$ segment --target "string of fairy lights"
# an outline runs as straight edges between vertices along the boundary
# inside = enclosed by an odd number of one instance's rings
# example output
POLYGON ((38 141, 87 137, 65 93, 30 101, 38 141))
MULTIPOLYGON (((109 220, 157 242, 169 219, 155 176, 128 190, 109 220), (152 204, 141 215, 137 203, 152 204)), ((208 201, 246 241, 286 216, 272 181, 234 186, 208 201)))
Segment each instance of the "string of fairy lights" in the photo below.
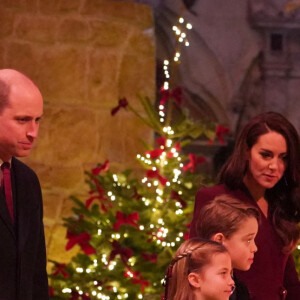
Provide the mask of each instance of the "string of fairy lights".
MULTIPOLYGON (((172 183, 181 184, 180 177, 183 164, 180 156, 173 144, 172 137, 174 130, 169 126, 165 126, 162 131, 170 138, 166 140, 166 145, 160 147, 163 151, 159 157, 154 160, 152 160, 149 154, 143 155, 138 154, 136 158, 146 165, 152 166, 152 170, 156 172, 158 165, 161 169, 168 164, 167 154, 170 150, 178 165, 173 170, 173 178, 165 183, 168 188, 172 183)), ((181 44, 188 48, 189 44, 187 31, 192 29, 192 24, 185 21, 184 17, 179 17, 176 23, 172 28, 176 38, 176 47, 173 59, 174 64, 179 64, 181 55, 180 48, 181 44)), ((174 247, 183 241, 184 233, 179 232, 174 241, 168 241, 168 234, 169 230, 165 226, 163 218, 157 218, 157 224, 150 224, 149 229, 154 230, 153 240, 162 247, 174 247)), ((156 195, 155 201, 159 204, 163 204, 163 188, 158 180, 154 180, 144 177, 141 181, 149 188, 155 187, 156 195)), ((93 297, 103 300, 111 300, 110 296, 105 294, 102 287, 96 279, 93 283, 94 289, 91 293, 93 297)), ((170 61, 166 59, 163 66, 164 72, 164 77, 163 90, 169 90, 170 73, 169 69, 170 61)), ((94 259, 92 265, 85 269, 81 267, 76 268, 76 273, 94 273, 99 264, 98 259, 94 259)), ((112 271, 118 263, 113 260, 108 260, 107 254, 102 254, 102 258, 99 258, 100 262, 105 265, 108 270, 112 271)), ((123 288, 120 292, 117 286, 113 286, 112 290, 115 294, 114 299, 124 300, 129 297, 128 293, 123 288)), ((159 104, 159 110, 160 122, 165 124, 165 108, 163 104, 159 104)), ((180 202, 176 202, 177 210, 174 212, 178 215, 184 214, 180 202)), ((115 174, 113 176, 115 187, 124 185, 119 182, 119 177, 115 174)), ((116 197, 111 190, 106 193, 111 201, 115 201, 116 197)), ((130 257, 127 264, 132 267, 135 265, 135 257, 130 257)), ((142 197, 145 206, 149 206, 153 200, 142 197)), ((122 237, 118 232, 111 235, 112 239, 118 240, 122 237)), ((75 289, 79 295, 84 295, 83 289, 76 285, 75 289)), ((134 274, 128 269, 125 274, 130 278, 134 278, 134 274)), ((65 288, 61 292, 71 294, 73 289, 65 288)), ((100 236, 102 233, 102 229, 98 228, 96 233, 100 236)), ((139 225, 139 230, 147 230, 143 225, 139 225)), ((137 295, 137 299, 143 299, 143 293, 137 295)), ((178 191, 178 195, 182 195, 182 191, 178 191)), ((126 188, 130 189, 131 185, 127 185, 126 188)), ((126 239, 127 232, 123 235, 126 239)), ((153 213, 157 209, 153 207, 153 213)), ((100 228, 100 221, 98 225, 100 228)))
MULTIPOLYGON (((183 44, 187 48, 190 44, 187 37, 187 31, 185 30, 191 30, 193 27, 191 23, 185 21, 184 17, 179 17, 176 25, 173 25, 172 30, 174 31, 176 39, 176 45, 174 54, 173 61, 175 64, 179 64, 181 55, 180 48, 181 44, 183 44)), ((163 89, 165 90, 169 90, 170 86, 170 72, 169 70, 170 62, 167 58, 166 60, 165 58, 163 68, 164 74, 164 78, 163 89)), ((159 110, 160 122, 163 123, 165 122, 165 106, 162 104, 159 105, 159 110)), ((171 127, 169 126, 164 128, 164 132, 168 134, 170 134, 174 133, 171 127)))

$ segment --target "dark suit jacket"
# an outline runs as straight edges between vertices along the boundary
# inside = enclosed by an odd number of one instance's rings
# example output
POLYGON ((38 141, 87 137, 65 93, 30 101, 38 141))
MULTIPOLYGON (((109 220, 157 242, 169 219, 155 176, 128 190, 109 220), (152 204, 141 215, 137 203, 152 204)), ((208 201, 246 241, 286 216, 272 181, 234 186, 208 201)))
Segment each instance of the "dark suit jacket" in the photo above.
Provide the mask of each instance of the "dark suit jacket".
POLYGON ((243 189, 231 190, 223 184, 199 190, 196 196, 193 219, 191 225, 190 237, 197 236, 196 226, 199 213, 203 206, 213 199, 216 195, 226 194, 257 207, 259 209, 261 217, 258 233, 255 240, 258 250, 255 254, 254 261, 249 271, 235 271, 235 276, 247 286, 249 291, 251 300, 281 300, 285 299, 284 289, 287 290, 286 300, 300 300, 300 284, 292 255, 287 255, 282 252, 282 245, 271 221, 270 216, 267 219, 263 214, 245 186, 243 189))
POLYGON ((250 300, 250 297, 248 289, 246 285, 237 278, 234 275, 234 279, 233 277, 235 284, 235 290, 233 294, 231 295, 229 299, 232 300, 250 300))
POLYGON ((13 157, 12 162, 12 187, 14 202, 14 208, 15 222, 12 224, 3 194, 4 193, 0 192, 0 290, 0 300, 45 300, 49 299, 48 292, 48 284, 46 270, 46 255, 43 222, 43 213, 42 198, 40 186, 37 176, 28 166, 13 157))

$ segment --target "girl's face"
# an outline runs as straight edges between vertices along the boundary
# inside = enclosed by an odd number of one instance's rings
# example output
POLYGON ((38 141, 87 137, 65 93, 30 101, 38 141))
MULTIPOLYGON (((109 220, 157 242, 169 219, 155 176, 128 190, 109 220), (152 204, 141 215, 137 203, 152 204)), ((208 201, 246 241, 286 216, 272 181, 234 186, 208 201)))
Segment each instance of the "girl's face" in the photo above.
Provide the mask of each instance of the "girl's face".
POLYGON ((248 171, 244 179, 245 184, 246 184, 250 191, 261 192, 263 193, 267 189, 273 188, 278 182, 282 177, 286 169, 287 145, 285 138, 280 134, 274 131, 271 131, 267 133, 260 136, 257 141, 252 147, 249 151, 249 166, 248 171))
POLYGON ((233 291, 234 282, 231 276, 232 270, 231 261, 230 257, 228 253, 219 253, 212 256, 211 263, 204 267, 199 275, 199 288, 197 288, 195 292, 197 300, 228 300, 233 291))
POLYGON ((255 217, 249 217, 241 223, 240 228, 229 237, 231 238, 224 238, 223 244, 226 248, 231 256, 233 269, 236 269, 245 271, 250 269, 251 265, 253 262, 255 252, 257 251, 257 247, 254 240, 256 236, 258 229, 258 223, 255 217))

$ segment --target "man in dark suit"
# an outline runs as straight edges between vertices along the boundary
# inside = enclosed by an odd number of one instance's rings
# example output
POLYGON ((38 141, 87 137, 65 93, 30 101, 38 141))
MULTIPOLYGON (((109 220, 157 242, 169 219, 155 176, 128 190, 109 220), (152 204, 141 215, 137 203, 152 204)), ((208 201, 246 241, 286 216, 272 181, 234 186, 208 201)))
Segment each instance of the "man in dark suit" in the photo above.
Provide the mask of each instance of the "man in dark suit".
POLYGON ((43 113, 43 101, 40 91, 28 77, 17 71, 3 68, 0 72, 0 162, 1 166, 0 175, 1 180, 0 199, 0 300, 44 300, 49 299, 48 292, 48 284, 46 270, 46 255, 43 222, 43 211, 41 189, 35 172, 15 157, 24 157, 28 155, 38 134, 39 122, 43 113), (7 187, 8 181, 11 188, 7 187), (11 180, 7 181, 10 175, 11 180))

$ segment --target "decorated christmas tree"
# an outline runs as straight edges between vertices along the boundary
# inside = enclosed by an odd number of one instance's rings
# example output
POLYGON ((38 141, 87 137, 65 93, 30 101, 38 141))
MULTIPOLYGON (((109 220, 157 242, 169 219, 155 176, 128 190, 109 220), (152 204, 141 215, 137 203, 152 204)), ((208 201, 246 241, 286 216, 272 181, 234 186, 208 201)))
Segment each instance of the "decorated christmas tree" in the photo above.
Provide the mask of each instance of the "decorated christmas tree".
POLYGON ((207 177, 195 172, 197 165, 206 160, 202 156, 184 152, 184 148, 193 139, 201 137, 209 143, 217 135, 222 142, 223 128, 208 122, 197 123, 189 119, 187 113, 180 107, 181 91, 178 87, 175 91, 161 90, 161 101, 157 110, 147 98, 140 99, 146 114, 146 118, 137 112, 125 99, 121 99, 118 106, 111 111, 114 116, 119 109, 125 108, 135 114, 157 133, 156 146, 146 145, 145 153, 136 155, 143 168, 142 176, 134 176, 130 169, 118 174, 111 172, 108 160, 86 173, 90 187, 89 195, 82 201, 74 196, 74 216, 64 220, 67 231, 67 250, 78 244, 82 250, 66 265, 52 261, 54 265, 51 276, 51 287, 50 292, 52 299, 141 299, 145 298, 160 299, 163 293, 162 278, 174 252, 188 235, 195 194, 200 185, 209 183, 207 177))
MULTIPOLYGON (((182 90, 179 86, 170 90, 170 67, 173 71, 177 67, 171 66, 166 59, 163 66, 164 82, 159 92, 160 101, 157 106, 151 99, 139 97, 143 111, 139 112, 126 98, 120 99, 118 105, 111 111, 112 117, 117 118, 117 112, 122 108, 133 114, 152 129, 156 137, 155 145, 145 145, 145 153, 137 153, 137 159, 141 165, 141 170, 125 170, 120 173, 115 173, 110 170, 110 162, 106 161, 85 174, 91 190, 84 200, 72 197, 74 203, 73 216, 64 220, 67 234, 66 252, 75 245, 80 245, 80 250, 69 263, 65 264, 52 261, 53 265, 50 281, 50 291, 51 299, 133 299, 161 299, 163 294, 162 282, 168 265, 176 249, 188 236, 196 191, 203 185, 207 185, 212 182, 208 177, 201 174, 196 167, 206 160, 201 154, 188 153, 186 146, 194 139, 202 139, 204 143, 212 143, 216 136, 220 144, 224 143, 222 135, 229 130, 208 121, 195 122, 189 116, 188 111, 182 106, 182 90)), ((180 44, 189 46, 186 31, 191 29, 192 25, 180 17, 177 25, 172 28, 176 37, 176 48, 173 60, 175 65, 180 63, 180 44)))

